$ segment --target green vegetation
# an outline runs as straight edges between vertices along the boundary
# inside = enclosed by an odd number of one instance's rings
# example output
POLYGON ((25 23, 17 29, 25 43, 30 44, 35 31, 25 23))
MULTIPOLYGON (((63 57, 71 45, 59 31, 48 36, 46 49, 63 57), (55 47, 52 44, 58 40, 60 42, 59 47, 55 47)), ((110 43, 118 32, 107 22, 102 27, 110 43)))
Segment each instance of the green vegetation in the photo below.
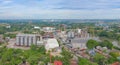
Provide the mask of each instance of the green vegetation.
POLYGON ((99 45, 99 43, 97 41, 93 40, 88 40, 87 44, 86 44, 88 49, 92 49, 99 45))
POLYGON ((16 36, 16 34, 4 34, 3 37, 5 38, 6 37, 15 38, 16 36))
POLYGON ((115 46, 113 46, 114 49, 119 50, 120 50, 120 48, 119 48, 115 46))
MULTIPOLYGON (((36 47, 38 46, 32 45, 30 49, 28 50, 14 49, 9 49, 5 47, 1 47, 0 50, 0 65, 17 65, 22 62, 25 61, 29 62, 30 64, 31 65, 38 65, 39 62, 43 62, 43 64, 45 64, 49 62, 50 62, 50 55, 48 52, 47 54, 45 53, 46 51, 44 47, 45 46, 36 47)), ((63 62, 63 65, 70 65, 70 60, 72 57, 71 53, 67 51, 64 49, 63 48, 63 52, 60 54, 63 56, 57 57, 59 56, 53 57, 52 58, 52 62, 56 61, 54 60, 59 60, 63 62)))
MULTIPOLYGON (((75 23, 67 21, 68 20, 57 22, 45 22, 41 20, 31 20, 33 21, 25 20, 14 20, 14 23, 13 20, 7 20, 5 23, 4 21, 2 22, 7 24, 0 24, 0 34, 2 34, 4 38, 6 37, 15 38, 17 33, 28 33, 26 34, 40 33, 42 36, 45 33, 39 29, 34 29, 34 26, 44 27, 45 26, 54 26, 57 30, 61 29, 64 30, 64 27, 60 25, 65 24, 66 27, 65 27, 67 31, 71 29, 75 29, 80 28, 84 30, 89 31, 87 32, 91 34, 89 35, 93 37, 97 36, 100 37, 101 41, 102 42, 98 42, 95 40, 90 40, 87 42, 87 46, 88 50, 95 48, 97 46, 106 47, 110 50, 114 51, 119 51, 120 49, 119 47, 116 47, 110 42, 114 41, 118 41, 120 46, 120 28, 118 26, 120 25, 109 23, 108 21, 106 24, 110 25, 110 27, 110 29, 104 29, 105 25, 95 26, 95 23, 92 22, 88 23, 88 21, 84 23, 75 22, 77 23, 75 23), (6 28, 6 25, 10 25, 12 27, 10 28, 6 28)), ((0 42, 1 47, 0 48, 0 65, 19 65, 17 64, 24 62, 22 61, 26 61, 30 63, 30 65, 38 65, 39 62, 41 64, 39 65, 44 65, 50 62, 50 53, 46 53, 44 46, 40 46, 40 47, 33 45, 31 46, 29 50, 13 49, 8 48, 4 47, 3 48, 0 42)), ((90 60, 85 58, 78 58, 78 65, 108 65, 113 63, 117 61, 120 61, 116 58, 120 56, 119 52, 110 52, 110 53, 105 50, 106 51, 105 53, 110 55, 108 57, 104 56, 101 52, 101 54, 96 52, 96 55, 94 56, 90 56, 90 60)), ((55 60, 59 60, 62 61, 63 65, 70 65, 70 60, 74 58, 73 57, 72 53, 67 50, 64 48, 62 48, 62 52, 60 56, 52 56, 51 60, 52 64, 55 60)), ((100 51, 103 52, 104 54, 104 51, 100 51)), ((59 41, 58 41, 59 43, 61 42, 59 41)), ((5 44, 4 45, 5 47, 5 44)))
POLYGON ((45 54, 45 51, 44 46, 38 47, 37 47, 33 45, 32 45, 30 50, 26 50, 14 49, 9 49, 5 47, 1 47, 0 50, 0 65, 17 65, 23 61, 27 61, 28 62, 32 65, 38 65, 39 60, 40 61, 43 61, 44 63, 48 63, 45 61, 49 59, 46 59, 50 57, 49 56, 48 54, 45 54))
MULTIPOLYGON (((113 48, 113 44, 109 41, 107 40, 101 41, 103 42, 98 42, 94 40, 88 40, 87 44, 87 48, 90 49, 92 49, 96 47, 96 46, 107 47, 108 49, 112 49, 113 48)), ((116 48, 116 47, 115 46, 115 48, 116 48)))
POLYGON ((111 52, 110 55, 115 58, 119 57, 120 56, 120 52, 111 52))
POLYGON ((112 49, 113 47, 113 45, 110 41, 106 40, 105 40, 99 44, 101 45, 99 46, 103 47, 107 47, 108 49, 112 49))
POLYGON ((99 64, 95 63, 83 58, 79 58, 79 60, 78 65, 97 65, 99 64))
POLYGON ((62 61, 63 65, 70 65, 70 58, 71 60, 73 56, 71 55, 73 54, 63 48, 62 51, 64 51, 60 54, 63 56, 60 56, 52 57, 52 62, 54 62, 56 60, 62 61))
POLYGON ((70 60, 72 57, 72 55, 70 54, 73 54, 63 48, 61 55, 62 53, 63 57, 63 60, 62 58, 63 64, 64 65, 70 65, 70 60))
MULTIPOLYGON (((99 65, 102 65, 111 64, 119 60, 115 57, 114 56, 118 56, 118 54, 116 55, 116 53, 110 53, 111 57, 108 57, 108 58, 105 56, 101 54, 97 53, 94 57, 93 55, 93 62, 95 62, 99 65)), ((119 54, 119 56, 120 56, 120 55, 119 54)))
POLYGON ((113 57, 111 57, 107 59, 107 63, 110 64, 114 63, 115 62, 119 60, 113 57))
POLYGON ((99 64, 97 65, 105 65, 106 63, 106 58, 102 55, 97 53, 93 58, 93 61, 97 63, 99 64))
POLYGON ((0 34, 4 34, 6 31, 5 27, 1 26, 0 27, 0 34))

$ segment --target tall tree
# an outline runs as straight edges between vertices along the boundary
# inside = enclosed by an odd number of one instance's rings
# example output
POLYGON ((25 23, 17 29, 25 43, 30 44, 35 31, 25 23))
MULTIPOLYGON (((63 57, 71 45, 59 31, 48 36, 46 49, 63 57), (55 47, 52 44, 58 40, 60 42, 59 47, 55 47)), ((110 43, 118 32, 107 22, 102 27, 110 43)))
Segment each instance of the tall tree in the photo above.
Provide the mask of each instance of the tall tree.
POLYGON ((91 39, 92 40, 88 40, 87 44, 86 44, 88 49, 92 49, 96 47, 96 46, 100 44, 96 41, 91 39))

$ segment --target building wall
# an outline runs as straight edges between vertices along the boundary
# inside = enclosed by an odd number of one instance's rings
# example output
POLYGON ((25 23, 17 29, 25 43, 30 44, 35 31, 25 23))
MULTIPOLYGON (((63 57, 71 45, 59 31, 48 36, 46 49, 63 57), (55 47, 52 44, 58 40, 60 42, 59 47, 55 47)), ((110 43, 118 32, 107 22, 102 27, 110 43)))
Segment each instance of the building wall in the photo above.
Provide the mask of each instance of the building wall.
POLYGON ((75 48, 86 49, 87 47, 86 48, 86 43, 74 43, 72 44, 73 48, 75 48))
MULTIPOLYGON (((39 45, 37 43, 37 35, 29 35, 25 34, 27 35, 23 34, 24 35, 20 34, 22 35, 17 35, 16 38, 16 45, 23 46, 29 46, 33 44, 35 45, 39 45)), ((41 39, 41 38, 40 37, 40 39, 41 39)))

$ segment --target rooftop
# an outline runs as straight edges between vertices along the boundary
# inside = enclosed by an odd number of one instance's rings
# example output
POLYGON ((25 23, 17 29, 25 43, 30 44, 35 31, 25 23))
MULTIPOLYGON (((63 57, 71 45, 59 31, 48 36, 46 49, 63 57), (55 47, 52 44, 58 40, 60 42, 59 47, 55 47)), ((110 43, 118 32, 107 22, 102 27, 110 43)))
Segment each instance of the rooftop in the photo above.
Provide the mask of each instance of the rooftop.
POLYGON ((15 36, 41 36, 38 34, 18 34, 15 36))
POLYGON ((120 63, 118 62, 116 62, 111 65, 120 65, 120 63))
POLYGON ((54 65, 62 65, 62 62, 60 61, 54 61, 54 65))

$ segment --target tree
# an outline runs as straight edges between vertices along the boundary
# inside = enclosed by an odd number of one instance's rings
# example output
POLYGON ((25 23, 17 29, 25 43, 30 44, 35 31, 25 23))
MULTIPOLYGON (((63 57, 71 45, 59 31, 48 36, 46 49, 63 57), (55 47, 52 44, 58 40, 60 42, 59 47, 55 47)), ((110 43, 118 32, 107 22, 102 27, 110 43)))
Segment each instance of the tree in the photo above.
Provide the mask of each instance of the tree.
POLYGON ((43 31, 39 31, 41 35, 44 35, 46 33, 43 31))
POLYGON ((5 37, 15 38, 16 36, 16 34, 5 34, 3 35, 5 39, 5 37))
POLYGON ((73 57, 71 53, 63 48, 62 49, 62 53, 61 53, 63 57, 62 56, 61 60, 63 63, 63 65, 70 65, 70 59, 73 57))
POLYGON ((97 53, 93 58, 94 60, 94 62, 96 62, 100 65, 104 65, 106 63, 105 59, 106 60, 104 56, 102 55, 97 53))
POLYGON ((120 56, 119 52, 111 52, 110 55, 115 58, 119 57, 120 56))
POLYGON ((102 41, 104 42, 101 42, 100 46, 105 47, 109 48, 107 49, 112 49, 113 45, 110 41, 106 40, 102 41))
POLYGON ((37 46, 33 44, 30 46, 31 51, 32 50, 33 51, 37 50, 37 46))
POLYGON ((100 44, 96 41, 91 39, 92 40, 88 40, 87 44, 86 44, 88 49, 92 49, 96 47, 96 46, 100 44))
POLYGON ((31 55, 28 59, 29 63, 32 65, 38 65, 39 59, 40 58, 34 55, 31 55))
POLYGON ((45 54, 46 50, 44 46, 40 46, 38 49, 38 53, 39 52, 43 54, 45 54))
POLYGON ((114 62, 118 61, 115 57, 111 57, 107 59, 107 63, 110 64, 114 63, 114 62))
POLYGON ((94 63, 88 60, 83 58, 79 58, 78 65, 99 65, 96 63, 94 63))

